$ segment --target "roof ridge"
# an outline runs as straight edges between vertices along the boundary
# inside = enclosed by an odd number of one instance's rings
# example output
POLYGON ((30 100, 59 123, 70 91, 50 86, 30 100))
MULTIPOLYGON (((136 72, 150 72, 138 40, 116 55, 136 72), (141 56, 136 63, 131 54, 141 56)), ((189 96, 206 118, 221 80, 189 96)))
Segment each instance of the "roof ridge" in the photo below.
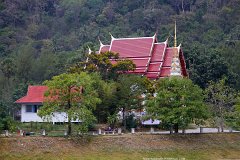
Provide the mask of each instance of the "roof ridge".
POLYGON ((157 37, 157 33, 155 33, 153 37, 152 36, 153 40, 152 45, 150 51, 149 57, 150 55, 150 57, 148 61, 146 71, 145 69, 145 74, 146 74, 149 68, 151 60, 153 55, 155 44, 156 39, 157 37))
POLYGON ((132 39, 142 39, 153 38, 151 39, 155 38, 153 36, 151 37, 133 37, 119 38, 115 38, 114 36, 114 40, 119 40, 132 39))

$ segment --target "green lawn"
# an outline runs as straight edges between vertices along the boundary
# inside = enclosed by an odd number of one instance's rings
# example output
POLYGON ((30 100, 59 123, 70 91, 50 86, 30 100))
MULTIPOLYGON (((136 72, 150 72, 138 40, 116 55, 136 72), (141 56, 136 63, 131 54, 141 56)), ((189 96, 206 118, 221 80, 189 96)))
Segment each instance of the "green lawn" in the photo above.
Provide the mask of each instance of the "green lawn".
POLYGON ((40 152, 34 153, 36 152, 22 154, 18 153, 1 153, 0 159, 7 160, 16 160, 14 159, 23 160, 32 160, 36 159, 37 160, 47 160, 45 159, 52 160, 58 159, 71 160, 76 160, 80 159, 89 160, 107 160, 111 159, 116 160, 121 160, 123 159, 128 160, 132 160, 148 158, 170 158, 187 159, 200 160, 207 159, 211 160, 216 159, 223 159, 221 158, 230 159, 236 159, 240 157, 239 150, 229 149, 230 148, 223 150, 214 149, 208 150, 210 149, 204 150, 184 150, 162 151, 157 151, 159 150, 153 151, 100 151, 102 152, 86 151, 77 153, 76 151, 66 153, 64 152, 56 154, 55 154, 51 152, 44 151, 46 152, 40 152))
POLYGON ((36 160, 53 160, 57 159, 70 160, 107 160, 111 159, 116 160, 130 160, 154 158, 165 159, 175 158, 181 160, 185 159, 202 160, 207 159, 211 160, 218 159, 236 159, 240 157, 240 134, 204 134, 202 135, 173 135, 175 136, 167 135, 139 135, 133 136, 129 135, 119 136, 108 136, 92 137, 89 142, 84 142, 73 139, 58 137, 27 137, 5 138, 0 138, 0 159, 3 160, 36 160))

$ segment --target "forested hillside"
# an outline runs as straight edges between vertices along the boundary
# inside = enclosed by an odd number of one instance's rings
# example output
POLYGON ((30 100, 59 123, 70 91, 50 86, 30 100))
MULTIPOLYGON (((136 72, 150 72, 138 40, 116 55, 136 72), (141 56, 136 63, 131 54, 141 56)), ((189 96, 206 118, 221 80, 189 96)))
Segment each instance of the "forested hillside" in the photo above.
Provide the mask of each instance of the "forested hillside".
POLYGON ((11 107, 16 106, 12 103, 18 98, 25 94, 28 84, 40 84, 45 80, 64 72, 75 63, 85 59, 85 54, 88 46, 95 50, 99 47, 98 36, 105 43, 110 43, 110 38, 109 31, 115 37, 152 36, 157 32, 159 41, 164 41, 169 37, 171 46, 173 39, 174 21, 177 20, 178 43, 182 44, 190 77, 194 82, 204 88, 206 87, 209 81, 217 81, 224 76, 228 79, 228 84, 237 89, 240 89, 240 69, 240 0, 0 0, 0 105, 11 107))

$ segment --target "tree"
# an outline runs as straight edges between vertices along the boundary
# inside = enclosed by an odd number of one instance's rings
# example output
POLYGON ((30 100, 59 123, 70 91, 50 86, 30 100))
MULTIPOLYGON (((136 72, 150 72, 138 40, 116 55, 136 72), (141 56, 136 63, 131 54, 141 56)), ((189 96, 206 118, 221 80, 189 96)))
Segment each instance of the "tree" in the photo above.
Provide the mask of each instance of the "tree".
POLYGON ((29 43, 29 44, 21 46, 17 51, 16 60, 16 74, 19 80, 23 80, 21 81, 26 82, 30 80, 30 73, 31 73, 34 62, 34 55, 36 51, 31 45, 31 43, 29 43))
POLYGON ((130 70, 134 70, 136 66, 135 65, 131 60, 126 59, 122 59, 120 60, 118 55, 117 53, 109 52, 103 52, 105 53, 95 54, 91 54, 88 56, 88 60, 85 62, 81 62, 76 64, 72 67, 69 70, 70 73, 79 73, 83 71, 94 72, 99 72, 101 76, 102 74, 103 79, 115 79, 117 78, 119 74, 124 73, 130 70), (116 63, 115 64, 111 62, 111 59, 114 59, 116 63))
POLYGON ((0 64, 1 70, 4 75, 7 79, 9 81, 10 78, 14 75, 15 71, 15 65, 12 59, 11 58, 7 58, 3 60, 0 64))
POLYGON ((84 127, 86 130, 86 126, 94 121, 95 117, 93 116, 92 111, 96 106, 96 105, 102 101, 98 97, 97 92, 94 87, 94 79, 100 78, 96 75, 90 75, 83 72, 79 74, 62 74, 58 76, 53 77, 52 80, 46 81, 43 83, 48 86, 48 90, 45 94, 45 100, 41 109, 40 107, 39 115, 44 118, 56 111, 66 112, 68 119, 68 135, 71 135, 72 129, 71 124, 71 120, 81 120, 84 127))
POLYGON ((212 115, 218 119, 219 119, 220 123, 221 130, 223 133, 224 129, 225 119, 228 114, 233 111, 234 108, 233 107, 236 102, 236 96, 237 96, 234 90, 228 86, 226 84, 226 78, 224 78, 219 81, 214 83, 215 82, 210 82, 209 86, 207 87, 205 91, 206 97, 206 101, 210 107, 212 112, 212 115))
POLYGON ((98 123, 105 123, 108 121, 108 117, 111 116, 115 115, 116 112, 118 108, 117 107, 117 100, 118 98, 116 94, 117 92, 117 87, 116 82, 110 81, 106 82, 100 81, 96 81, 95 86, 96 89, 100 98, 102 102, 103 103, 97 104, 96 108, 93 113, 96 117, 98 121, 98 123))
POLYGON ((39 83, 39 82, 41 83, 42 81, 50 79, 53 76, 59 74, 59 68, 57 67, 58 63, 58 58, 55 54, 51 53, 42 53, 39 58, 35 60, 34 64, 31 71, 30 76, 32 80, 39 83))
POLYGON ((16 123, 13 119, 13 118, 9 116, 8 110, 6 109, 7 107, 5 103, 4 105, 4 103, 0 101, 0 131, 5 130, 15 131, 13 130, 16 129, 16 123))
MULTIPOLYGON (((229 40, 227 40, 221 51, 221 56, 230 64, 229 67, 233 72, 234 73, 239 77, 235 78, 234 76, 235 79, 239 79, 240 73, 239 69, 240 65, 240 61, 237 60, 240 59, 240 56, 238 51, 240 50, 240 26, 238 30, 238 31, 232 33, 233 35, 238 36, 239 36, 239 40, 234 39, 232 38, 229 40), (239 34, 239 35, 237 34, 238 32, 239 34)), ((240 89, 240 82, 237 80, 236 85, 230 87, 232 87, 236 89, 240 89)))
POLYGON ((216 50, 208 51, 200 46, 196 45, 194 45, 188 52, 192 54, 188 56, 189 68, 190 79, 202 88, 206 88, 209 81, 213 81, 216 82, 222 78, 223 76, 227 76, 228 78, 228 82, 234 84, 236 83, 234 78, 235 78, 233 74, 229 68, 225 58, 221 57, 219 51, 216 50))
MULTIPOLYGON (((185 56, 187 60, 190 78, 196 84, 206 89, 208 81, 217 81, 221 79, 223 75, 227 77, 228 84, 233 88, 240 90, 240 84, 238 81, 240 74, 239 70, 240 64, 239 52, 240 28, 239 18, 240 12, 240 5, 239 0, 139 0, 108 1, 104 0, 15 0, 1 0, 0 7, 0 59, 3 60, 10 58, 14 61, 14 73, 10 79, 11 85, 26 84, 30 83, 34 84, 39 83, 51 77, 66 72, 64 66, 77 62, 87 60, 84 54, 88 45, 93 50, 99 50, 97 37, 99 36, 104 44, 110 44, 110 36, 108 36, 109 31, 116 37, 139 37, 152 36, 154 32, 160 31, 157 38, 159 42, 163 42, 169 36, 169 46, 171 46, 173 41, 171 36, 173 27, 173 22, 177 19, 178 37, 178 42, 181 42, 184 49, 185 56), (50 44, 51 51, 43 52, 44 43, 50 44)), ((121 72, 115 72, 111 65, 110 68, 104 69, 97 68, 97 73, 101 70, 105 79, 117 79, 121 72)), ((6 85, 6 77, 0 70, 0 98, 3 102, 2 97, 8 97, 3 89, 6 85)), ((86 63, 82 63, 79 67, 76 67, 78 71, 73 73, 80 73, 79 68, 84 68, 86 63)), ((83 71, 93 72, 90 68, 83 71)), ((112 104, 110 108, 116 108, 112 104)))
POLYGON ((235 105, 237 106, 234 106, 232 111, 228 112, 225 117, 226 124, 230 127, 236 129, 236 130, 240 130, 240 109, 239 105, 235 105))
POLYGON ((198 123, 202 120, 207 118, 208 115, 207 108, 204 103, 204 98, 203 93, 199 86, 193 84, 191 80, 183 78, 177 77, 171 77, 169 78, 161 79, 157 82, 156 89, 156 97, 151 96, 147 98, 147 108, 148 117, 161 120, 164 123, 174 127, 176 133, 178 133, 179 126, 184 128, 188 126, 188 124, 194 121, 198 123))
POLYGON ((117 94, 116 92, 117 98, 117 102, 118 108, 120 108, 122 109, 123 117, 123 124, 125 129, 126 127, 126 112, 132 109, 141 109, 143 108, 142 103, 144 99, 143 100, 142 94, 146 92, 147 88, 146 83, 146 77, 143 77, 135 75, 120 75, 117 81, 117 94))
POLYGON ((227 113, 226 118, 226 123, 231 127, 238 130, 240 129, 240 99, 239 94, 236 100, 236 104, 233 106, 233 110, 227 113))

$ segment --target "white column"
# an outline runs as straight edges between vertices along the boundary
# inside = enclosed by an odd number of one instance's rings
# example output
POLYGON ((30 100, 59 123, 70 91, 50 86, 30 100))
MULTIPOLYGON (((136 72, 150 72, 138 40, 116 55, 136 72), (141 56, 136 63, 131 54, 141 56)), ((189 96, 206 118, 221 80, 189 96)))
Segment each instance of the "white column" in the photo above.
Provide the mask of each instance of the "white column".
POLYGON ((131 133, 134 134, 135 132, 135 128, 131 128, 131 133))
POLYGON ((101 135, 102 133, 101 129, 99 127, 98 132, 98 134, 101 135))
POLYGON ((64 131, 64 136, 65 136, 69 135, 67 134, 67 130, 64 131))
POLYGON ((118 134, 122 134, 121 131, 122 133, 122 129, 120 128, 118 128, 118 134))
POLYGON ((150 133, 154 133, 154 128, 152 126, 150 129, 150 133))
POLYGON ((42 131, 42 136, 46 136, 46 132, 44 128, 42 131))
POLYGON ((20 136, 23 136, 23 131, 22 130, 18 131, 20 132, 20 136))
POLYGON ((7 130, 5 130, 5 136, 8 137, 9 135, 9 131, 7 130))

